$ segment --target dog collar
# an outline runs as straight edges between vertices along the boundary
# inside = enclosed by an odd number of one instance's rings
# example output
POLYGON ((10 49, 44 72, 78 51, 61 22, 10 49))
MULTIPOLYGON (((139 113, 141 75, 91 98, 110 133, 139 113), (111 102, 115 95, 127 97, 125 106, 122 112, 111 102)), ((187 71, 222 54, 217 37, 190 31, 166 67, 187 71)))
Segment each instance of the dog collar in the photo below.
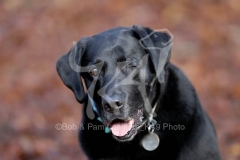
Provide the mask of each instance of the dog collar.
POLYGON ((96 106, 96 104, 92 98, 88 95, 88 97, 90 101, 93 111, 100 117, 100 115, 96 106))
POLYGON ((157 121, 153 119, 154 112, 156 108, 159 101, 159 99, 155 104, 153 108, 146 119, 138 129, 140 128, 147 123, 148 129, 148 134, 143 137, 140 144, 141 144, 141 145, 144 149, 148 151, 152 151, 156 149, 159 146, 160 140, 159 136, 155 133, 154 132, 155 126, 157 122, 157 121))

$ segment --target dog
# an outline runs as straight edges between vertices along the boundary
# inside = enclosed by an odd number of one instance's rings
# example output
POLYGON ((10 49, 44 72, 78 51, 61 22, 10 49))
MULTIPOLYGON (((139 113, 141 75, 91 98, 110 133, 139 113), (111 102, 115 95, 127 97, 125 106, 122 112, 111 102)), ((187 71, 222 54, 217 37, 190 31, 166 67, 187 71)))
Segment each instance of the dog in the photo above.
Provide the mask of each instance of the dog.
POLYGON ((202 108, 194 88, 182 71, 175 66, 170 61, 172 43, 172 34, 162 31, 153 31, 152 29, 138 25, 130 27, 120 27, 111 29, 95 35, 91 37, 83 37, 75 44, 69 52, 58 59, 56 66, 59 75, 66 86, 72 90, 78 102, 84 104, 83 109, 82 125, 79 131, 79 140, 82 148, 89 160, 157 160, 161 159, 166 160, 220 160, 221 158, 215 131, 214 127, 206 112, 202 108))

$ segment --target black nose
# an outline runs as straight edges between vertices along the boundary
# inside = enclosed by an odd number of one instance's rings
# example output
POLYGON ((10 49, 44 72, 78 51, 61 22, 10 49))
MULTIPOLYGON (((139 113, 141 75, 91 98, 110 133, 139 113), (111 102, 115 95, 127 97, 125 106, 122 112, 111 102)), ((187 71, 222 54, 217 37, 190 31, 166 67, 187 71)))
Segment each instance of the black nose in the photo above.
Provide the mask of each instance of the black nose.
POLYGON ((119 110, 123 105, 123 103, 121 99, 119 98, 121 97, 115 96, 111 97, 110 97, 103 99, 102 104, 103 106, 106 110, 111 112, 111 111, 115 110, 119 110))
POLYGON ((115 100, 115 103, 118 108, 122 106, 123 104, 121 100, 115 100))

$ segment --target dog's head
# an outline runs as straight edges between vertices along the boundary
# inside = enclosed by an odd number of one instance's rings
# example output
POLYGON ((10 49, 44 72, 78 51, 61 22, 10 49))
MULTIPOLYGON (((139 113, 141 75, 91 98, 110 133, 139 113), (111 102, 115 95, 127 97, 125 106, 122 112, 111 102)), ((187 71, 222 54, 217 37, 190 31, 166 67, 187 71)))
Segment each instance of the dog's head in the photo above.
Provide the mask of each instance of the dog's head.
POLYGON ((77 100, 81 103, 88 99, 96 104, 96 110, 103 121, 104 125, 109 126, 112 131, 113 137, 119 141, 131 141, 138 131, 137 127, 143 123, 142 119, 147 111, 146 107, 153 105, 159 97, 162 83, 164 82, 164 68, 169 61, 171 45, 170 43, 171 37, 165 32, 154 32, 153 30, 139 26, 134 26, 130 28, 122 27, 109 30, 93 36, 83 38, 77 42, 69 52, 58 60, 57 65, 57 70, 65 85, 73 91, 77 100), (84 88, 82 83, 81 76, 83 79, 87 89, 87 93, 84 92, 84 88))

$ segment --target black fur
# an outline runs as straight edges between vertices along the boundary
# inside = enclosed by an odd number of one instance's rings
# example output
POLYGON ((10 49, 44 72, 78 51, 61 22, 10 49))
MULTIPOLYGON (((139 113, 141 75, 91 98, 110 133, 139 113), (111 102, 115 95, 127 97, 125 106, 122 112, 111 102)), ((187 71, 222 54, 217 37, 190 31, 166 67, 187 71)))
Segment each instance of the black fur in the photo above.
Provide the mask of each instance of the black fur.
POLYGON ((116 28, 103 32, 92 37, 81 39, 77 44, 76 51, 74 51, 74 58, 69 58, 73 51, 73 49, 67 54, 61 57, 57 63, 57 70, 64 83, 73 91, 77 99, 80 103, 84 102, 82 122, 84 129, 80 130, 79 135, 80 143, 84 151, 90 160, 157 160, 161 159, 166 160, 219 160, 221 159, 218 147, 215 131, 211 121, 201 106, 194 88, 184 74, 176 67, 169 62, 170 54, 170 50, 167 57, 162 56, 163 53, 156 50, 150 49, 150 47, 164 48, 163 44, 168 43, 171 37, 167 33, 157 32, 155 38, 151 36, 142 42, 143 46, 140 45, 139 40, 150 34, 153 30, 139 26, 134 26, 130 28, 124 27, 116 28), (145 117, 147 115, 143 100, 148 98, 152 106, 160 99, 156 109, 157 117, 154 118, 161 127, 160 129, 156 129, 155 132, 160 138, 160 145, 155 151, 147 151, 142 148, 140 144, 142 137, 148 133, 144 127, 138 131, 136 135, 133 134, 129 140, 126 136, 122 139, 105 132, 102 129, 96 130, 88 125, 91 124, 98 126, 104 125, 107 126, 112 123, 116 119, 127 121, 137 115, 137 111, 143 109, 145 117), (150 85, 146 85, 146 94, 145 96, 140 93, 137 85, 130 85, 114 86, 124 79, 139 65, 142 58, 147 55, 150 55, 146 65, 146 75, 138 74, 132 77, 134 81, 139 81, 143 78, 147 84, 153 83, 150 85), (70 66, 71 61, 75 61, 78 65, 85 66, 92 66, 99 62, 103 63, 101 72, 95 78, 87 72, 80 69, 81 73, 75 72, 70 66), (89 101, 87 94, 90 94, 97 105, 98 112, 104 123, 97 120, 97 116, 93 119, 88 115, 89 111, 88 105, 89 101), (163 128, 164 124, 177 125, 183 125, 185 130, 174 130, 163 128), (86 94, 83 90, 83 85, 80 79, 81 75, 89 92, 86 94), (105 91, 106 95, 100 96, 98 91, 108 84, 105 91), (115 99, 119 100, 123 103, 116 108, 116 104, 111 104, 115 99), (158 64, 163 63, 163 70, 158 72, 158 64), (110 83, 109 82, 113 76, 119 70, 118 76, 110 83), (91 83, 97 79, 95 88, 90 88, 91 83), (116 62, 121 62, 118 66, 116 62), (158 78, 154 81, 154 77, 158 78))

